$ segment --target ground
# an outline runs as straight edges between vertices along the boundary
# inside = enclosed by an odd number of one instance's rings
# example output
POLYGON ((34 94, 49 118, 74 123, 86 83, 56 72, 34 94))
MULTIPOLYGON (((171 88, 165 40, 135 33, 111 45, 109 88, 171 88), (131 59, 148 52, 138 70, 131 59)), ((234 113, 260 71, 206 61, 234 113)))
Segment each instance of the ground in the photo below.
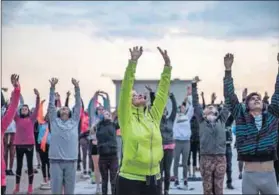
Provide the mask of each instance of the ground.
MULTIPOLYGON (((96 190, 96 186, 91 184, 89 180, 85 180, 81 179, 81 173, 77 171, 77 181, 75 189, 75 194, 94 194, 96 190)), ((224 194, 241 194, 241 180, 238 179, 238 167, 236 157, 236 153, 234 149, 234 154, 232 163, 233 165, 233 186, 236 188, 233 190, 229 190, 225 188, 225 181, 224 184, 224 194)), ((172 190, 170 190, 170 194, 201 194, 203 193, 202 188, 202 183, 200 182, 189 182, 189 187, 192 188, 196 188, 192 191, 172 190)), ((34 194, 51 194, 49 190, 40 190, 39 188, 42 181, 42 176, 40 171, 38 174, 35 174, 34 181, 34 194)), ((27 175, 23 171, 21 183, 21 187, 20 192, 22 193, 26 193, 28 184, 28 179, 27 175)), ((7 179, 7 194, 12 194, 12 192, 15 182, 15 177, 13 176, 8 176, 7 179)), ((36 165, 37 163, 35 157, 34 158, 34 164, 36 165)), ((181 167, 179 172, 180 174, 182 173, 182 169, 181 167)), ((24 168, 25 170, 26 166, 26 164, 24 168)), ((14 166, 14 172, 15 170, 15 166, 14 166)), ((24 162, 26 162, 25 159, 24 162)))

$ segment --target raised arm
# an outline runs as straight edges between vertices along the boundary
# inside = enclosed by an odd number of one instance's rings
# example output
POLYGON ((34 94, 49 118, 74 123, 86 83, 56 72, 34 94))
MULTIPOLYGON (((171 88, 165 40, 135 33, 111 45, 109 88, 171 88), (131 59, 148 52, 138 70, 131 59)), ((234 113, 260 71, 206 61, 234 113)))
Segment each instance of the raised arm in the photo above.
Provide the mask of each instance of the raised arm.
POLYGON ((176 116, 177 112, 177 103, 175 97, 173 93, 170 93, 170 97, 169 95, 172 104, 172 108, 171 113, 169 117, 170 120, 175 121, 176 116))
POLYGON ((40 105, 40 95, 37 89, 34 89, 34 92, 36 96, 36 106, 34 111, 31 115, 31 120, 34 122, 37 120, 38 112, 40 105))
POLYGON ((107 92, 101 91, 102 95, 103 93, 102 97, 104 101, 104 107, 105 109, 110 111, 111 109, 110 102, 110 98, 107 92))
POLYGON ((17 107, 18 107, 18 103, 20 98, 20 93, 19 76, 14 74, 11 76, 11 80, 13 87, 14 85, 14 91, 13 91, 11 100, 10 105, 9 105, 7 110, 1 120, 1 134, 3 134, 6 130, 12 121, 16 113, 17 107))
POLYGON ((53 78, 49 81, 50 83, 51 84, 49 98, 48 109, 47 113, 48 111, 49 120, 52 121, 56 119, 57 118, 57 114, 55 102, 56 96, 55 91, 55 87, 58 82, 58 79, 57 78, 53 78))
POLYGON ((79 82, 75 79, 72 78, 72 84, 74 85, 75 91, 75 105, 73 111, 73 120, 77 121, 78 123, 80 120, 81 110, 82 104, 81 100, 80 91, 79 82))
POLYGON ((37 118, 38 124, 43 124, 45 121, 43 111, 43 107, 45 100, 41 101, 38 112, 37 118))
POLYGON ((65 106, 65 107, 69 107, 69 99, 71 94, 69 90, 66 95, 65 106))
POLYGON ((143 51, 141 46, 139 49, 138 47, 134 47, 132 51, 130 48, 131 58, 125 72, 124 78, 122 81, 121 87, 119 104, 118 109, 118 117, 120 126, 122 129, 122 136, 125 134, 124 129, 130 119, 131 115, 132 99, 132 91, 135 77, 136 67, 138 60, 142 54, 143 51))
POLYGON ((202 102, 202 108, 205 109, 206 105, 204 96, 204 92, 201 92, 202 102))
POLYGON ((199 103, 199 97, 197 89, 197 83, 199 82, 199 78, 197 77, 196 76, 192 83, 192 93, 193 101, 194 115, 195 115, 197 120, 200 122, 202 121, 203 117, 203 111, 199 103))
POLYGON ((235 93, 234 88, 234 84, 232 76, 231 69, 233 63, 234 57, 232 54, 226 54, 225 58, 224 56, 225 72, 225 76, 223 80, 224 84, 224 93, 225 103, 227 107, 235 119, 237 118, 240 113, 242 108, 241 104, 240 104, 236 94, 235 93))
MULTIPOLYGON (((276 117, 279 118, 279 75, 277 71, 277 74, 275 86, 275 91, 273 95, 272 96, 270 105, 268 107, 268 112, 269 112, 276 117)), ((277 56, 278 66, 279 64, 279 52, 277 56)), ((279 69, 278 70, 279 72, 279 69)))
POLYGON ((230 115, 230 113, 227 107, 226 106, 226 105, 221 109, 220 114, 220 118, 223 123, 226 123, 230 115))
POLYGON ((170 60, 166 50, 164 50, 164 53, 158 46, 158 49, 160 52, 163 58, 165 63, 163 72, 161 75, 161 77, 157 91, 153 105, 151 108, 150 112, 153 118, 158 122, 160 122, 166 105, 167 104, 169 87, 170 87, 171 76, 171 72, 172 68, 170 64, 170 60))

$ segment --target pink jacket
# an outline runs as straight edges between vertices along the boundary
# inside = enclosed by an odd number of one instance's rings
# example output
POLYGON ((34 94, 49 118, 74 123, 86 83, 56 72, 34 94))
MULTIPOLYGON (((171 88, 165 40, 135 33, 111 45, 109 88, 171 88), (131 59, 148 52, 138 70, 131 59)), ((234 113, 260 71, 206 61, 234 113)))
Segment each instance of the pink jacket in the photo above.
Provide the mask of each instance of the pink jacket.
POLYGON ((34 125, 37 119, 38 112, 40 104, 40 99, 38 96, 36 99, 36 106, 34 111, 31 115, 30 117, 22 118, 20 117, 18 113, 16 113, 14 120, 16 124, 16 131, 14 139, 14 145, 33 145, 35 144, 34 131, 34 125))
POLYGON ((20 97, 20 87, 16 87, 18 88, 15 88, 13 94, 12 92, 12 96, 10 104, 8 107, 8 109, 5 114, 1 120, 1 186, 6 186, 6 176, 5 174, 6 166, 4 158, 4 149, 3 140, 4 134, 9 125, 12 121, 17 110, 18 104, 20 97))

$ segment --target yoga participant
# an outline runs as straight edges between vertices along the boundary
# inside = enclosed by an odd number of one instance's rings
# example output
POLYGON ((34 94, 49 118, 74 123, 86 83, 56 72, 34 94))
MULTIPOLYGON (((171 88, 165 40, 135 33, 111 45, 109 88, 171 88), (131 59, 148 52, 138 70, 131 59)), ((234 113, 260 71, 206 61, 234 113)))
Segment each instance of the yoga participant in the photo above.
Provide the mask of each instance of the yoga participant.
POLYGON ((161 194, 160 165, 163 155, 162 137, 160 130, 160 122, 162 118, 165 107, 167 103, 171 77, 171 67, 169 58, 166 49, 164 52, 158 47, 159 50, 165 62, 165 66, 158 87, 156 97, 151 108, 147 108, 147 100, 145 95, 136 93, 133 88, 137 63, 143 52, 142 47, 135 47, 130 50, 131 58, 125 72, 124 78, 122 82, 118 112, 118 116, 123 142, 123 157, 119 175, 117 179, 116 195, 157 195, 161 194))
MULTIPOLYGON (((172 92, 169 95, 172 104, 172 108, 170 114, 168 112, 166 108, 165 109, 161 120, 160 127, 163 142, 163 147, 164 151, 163 158, 161 161, 160 167, 161 171, 161 175, 162 177, 164 173, 164 195, 169 195, 170 179, 170 172, 173 158, 173 154, 175 146, 173 138, 173 125, 176 117, 177 111, 177 105, 176 100, 172 92)), ((152 106, 155 99, 155 94, 149 86, 146 86, 146 87, 150 94, 151 106, 152 106)))
POLYGON ((200 81, 198 77, 195 77, 192 84, 193 102, 196 117, 199 122, 200 132, 199 130, 200 140, 200 153, 201 157, 200 162, 200 167, 201 175, 203 179, 203 193, 206 195, 212 194, 214 188, 214 194, 219 195, 223 195, 223 184, 224 178, 226 171, 226 140, 225 123, 227 120, 229 113, 226 109, 222 109, 219 114, 217 105, 210 104, 206 106, 203 111, 199 103, 199 99, 197 91, 197 83, 200 81))
POLYGON ((190 146, 191 130, 191 126, 190 122, 193 116, 194 110, 192 104, 192 100, 191 87, 190 89, 188 88, 186 97, 184 101, 180 107, 179 113, 176 116, 176 117, 173 128, 175 144, 174 155, 174 162, 173 169, 175 180, 175 184, 174 182, 175 187, 181 188, 180 187, 178 175, 178 170, 180 158, 181 154, 182 156, 183 176, 184 184, 183 188, 187 190, 188 188, 188 173, 187 175, 188 167, 188 161, 190 150, 190 146))
MULTIPOLYGON (((245 101, 245 106, 239 102, 234 90, 234 85, 231 68, 235 57, 231 54, 227 54, 224 58, 225 71, 224 84, 224 90, 225 102, 234 118, 236 122, 236 140, 238 156, 239 160, 244 161, 244 171, 242 183, 242 194, 278 194, 278 191, 273 161, 277 159, 277 152, 278 132, 279 102, 279 75, 278 72, 275 86, 275 91, 271 99, 271 103, 266 110, 264 110, 263 103, 259 94, 255 92, 249 94, 245 101)), ((277 59, 279 64, 279 53, 277 59)))
POLYGON ((121 132, 118 120, 117 109, 117 107, 113 113, 113 120, 115 124, 116 128, 116 132, 117 138, 116 136, 117 144, 117 148, 118 146, 117 153, 118 159, 121 164, 122 154, 122 141, 121 132))
POLYGON ((40 105, 40 106, 37 119, 38 123, 38 141, 39 147, 40 145, 39 151, 41 162, 41 168, 43 177, 43 181, 41 184, 41 189, 45 190, 50 189, 51 189, 50 184, 50 171, 49 156, 48 154, 49 150, 49 146, 51 137, 51 133, 50 128, 48 115, 46 114, 44 118, 43 113, 43 107, 45 100, 43 100, 40 105))
POLYGON ((29 194, 33 192, 33 179, 34 175, 33 164, 33 158, 35 141, 34 134, 34 127, 37 117, 38 111, 40 104, 40 95, 37 89, 33 89, 36 96, 36 106, 33 112, 29 109, 28 105, 25 104, 20 107, 19 113, 16 113, 14 120, 16 124, 16 131, 14 140, 14 144, 16 148, 16 158, 17 162, 16 173, 16 182, 15 186, 14 193, 18 193, 20 190, 20 182, 23 164, 23 159, 25 154, 26 155, 27 163, 27 171, 29 184, 28 187, 28 191, 27 193, 29 194))
POLYGON ((57 113, 55 105, 55 87, 59 80, 53 77, 50 81, 51 86, 50 89, 48 112, 49 121, 51 129, 51 143, 49 149, 50 170, 51 180, 51 188, 52 194, 62 194, 62 187, 65 194, 74 194, 75 184, 76 171, 78 156, 78 127, 80 119, 81 102, 80 93, 79 83, 76 79, 72 79, 72 83, 75 89, 75 105, 72 113, 68 107, 61 107, 57 113))
MULTIPOLYGON (((6 164, 4 158, 4 147, 3 142, 4 134, 7 128, 12 121, 16 113, 18 104, 20 97, 20 93, 19 76, 14 74, 11 77, 11 82, 14 88, 14 90, 11 97, 11 101, 6 111, 1 117, 1 195, 5 195, 6 193, 6 176, 5 172, 6 168, 6 164)), ((2 104, 3 104, 5 100, 2 93, 1 101, 1 106, 3 106, 2 104)))
POLYGON ((103 113, 104 109, 110 110, 109 106, 110 104, 107 99, 103 96, 102 96, 104 105, 103 107, 98 101, 98 98, 101 94, 106 93, 99 90, 97 91, 96 91, 93 97, 90 101, 88 106, 89 122, 91 129, 90 133, 88 139, 89 137, 91 152, 91 156, 93 163, 94 174, 92 174, 91 178, 91 182, 92 184, 97 183, 97 192, 101 191, 100 190, 99 186, 100 184, 101 178, 98 165, 99 161, 99 157, 97 148, 96 135, 96 130, 95 126, 103 117, 103 113), (108 106, 106 107, 104 107, 104 106, 108 106))
MULTIPOLYGON (((14 119, 8 127, 5 133, 4 138, 4 151, 5 162, 7 166, 6 175, 13 176, 14 176, 13 169, 12 171, 15 155, 15 147, 13 141, 14 143, 14 137, 16 130, 16 125, 14 121, 14 119), (8 164, 8 160, 9 158, 9 162, 8 164)), ((22 95, 20 95, 20 100, 18 108, 20 108, 24 103, 22 95)))
POLYGON ((117 147, 116 134, 116 127, 113 121, 112 122, 112 117, 110 112, 105 110, 103 113, 104 116, 102 120, 97 124, 96 129, 97 146, 99 155, 99 167, 102 179, 102 195, 107 195, 108 193, 108 179, 110 179, 111 189, 112 192, 116 191, 115 190, 115 181, 118 169, 117 147))

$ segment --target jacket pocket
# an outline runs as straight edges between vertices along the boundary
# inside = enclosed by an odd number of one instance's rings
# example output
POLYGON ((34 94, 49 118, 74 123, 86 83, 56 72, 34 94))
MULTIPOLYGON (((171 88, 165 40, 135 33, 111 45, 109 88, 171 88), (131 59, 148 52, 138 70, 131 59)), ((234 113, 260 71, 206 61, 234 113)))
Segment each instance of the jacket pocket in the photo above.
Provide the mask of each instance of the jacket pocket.
POLYGON ((142 145, 138 143, 137 143, 136 147, 136 151, 133 159, 134 162, 132 163, 138 164, 138 166, 146 168, 148 168, 149 165, 150 167, 151 158, 150 151, 148 149, 148 145, 146 146, 147 145, 142 145))

